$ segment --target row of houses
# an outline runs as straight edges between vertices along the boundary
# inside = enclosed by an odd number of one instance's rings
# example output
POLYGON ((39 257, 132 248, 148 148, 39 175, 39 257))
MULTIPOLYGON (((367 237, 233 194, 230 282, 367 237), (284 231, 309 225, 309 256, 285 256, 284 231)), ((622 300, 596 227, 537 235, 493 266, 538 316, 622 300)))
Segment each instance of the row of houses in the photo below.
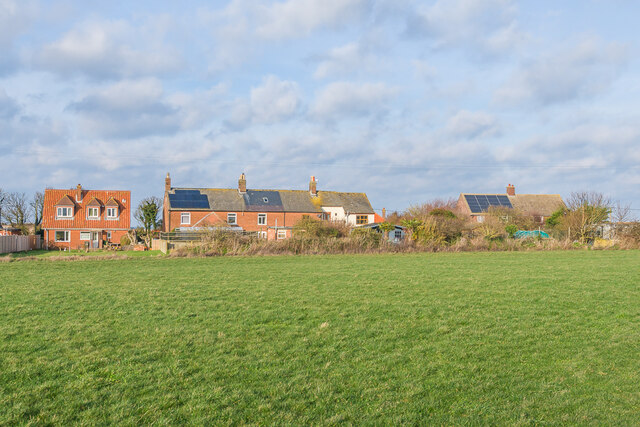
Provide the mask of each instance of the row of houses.
MULTIPOLYGON (((280 190, 248 188, 245 173, 239 177, 237 188, 189 188, 172 186, 171 178, 168 172, 165 181, 162 220, 162 232, 178 231, 183 232, 200 230, 212 226, 222 226, 230 230, 255 233, 264 239, 275 240, 289 238, 295 225, 300 219, 309 218, 326 221, 338 221, 357 227, 373 227, 384 220, 384 216, 376 214, 366 194, 319 190, 317 180, 312 176, 306 190, 280 190)), ((79 185, 73 189, 46 189, 45 193, 42 226, 46 248, 100 248, 106 245, 118 244, 131 227, 131 191, 88 190, 79 185)), ((564 203, 559 195, 516 195, 514 186, 509 185, 505 194, 483 194, 461 193, 456 209, 481 223, 489 208, 495 206, 514 208, 535 216, 542 222, 564 203)), ((395 230, 389 237, 395 239, 403 237, 403 230, 395 230)))

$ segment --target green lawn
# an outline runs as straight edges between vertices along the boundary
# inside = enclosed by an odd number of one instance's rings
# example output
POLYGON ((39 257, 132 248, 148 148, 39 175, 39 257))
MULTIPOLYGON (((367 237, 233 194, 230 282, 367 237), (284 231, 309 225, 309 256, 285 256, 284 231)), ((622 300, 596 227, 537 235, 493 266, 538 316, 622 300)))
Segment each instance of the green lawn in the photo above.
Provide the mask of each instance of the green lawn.
POLYGON ((640 251, 573 251, 567 252, 463 253, 356 256, 178 258, 150 257, 115 260, 52 261, 44 260, 0 263, 0 424, 48 423, 59 424, 306 424, 637 424, 640 417, 640 251))
POLYGON ((34 250, 30 251, 4 254, 0 254, 0 257, 17 258, 33 257, 40 258, 76 256, 97 257, 113 256, 114 255, 126 257, 138 257, 159 256, 163 256, 162 252, 158 250, 156 251, 111 251, 103 249, 91 250, 92 251, 76 250, 63 251, 55 250, 34 250))

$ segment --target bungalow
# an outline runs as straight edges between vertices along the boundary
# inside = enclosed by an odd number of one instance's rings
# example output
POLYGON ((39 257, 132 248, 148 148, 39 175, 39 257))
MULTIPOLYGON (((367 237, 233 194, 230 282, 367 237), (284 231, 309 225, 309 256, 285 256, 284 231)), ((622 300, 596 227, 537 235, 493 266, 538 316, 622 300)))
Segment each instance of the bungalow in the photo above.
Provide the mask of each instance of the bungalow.
POLYGON ((461 193, 458 200, 456 208, 459 213, 470 216, 475 222, 483 222, 487 212, 490 207, 501 207, 514 208, 527 215, 533 216, 537 222, 542 223, 559 208, 565 205, 560 195, 556 194, 526 194, 516 195, 515 186, 509 184, 506 189, 506 194, 489 194, 461 193))
POLYGON ((104 243, 119 243, 121 237, 128 232, 130 225, 131 198, 130 191, 96 190, 85 190, 79 183, 77 188, 68 190, 52 189, 45 189, 42 226, 46 248, 67 248, 72 249, 89 248, 102 248, 104 243))
POLYGON ((327 191, 318 191, 316 177, 311 177, 308 190, 280 190, 248 189, 245 174, 240 175, 237 189, 201 188, 175 188, 171 186, 171 179, 168 172, 165 181, 165 189, 163 215, 163 232, 189 230, 213 226, 231 227, 237 231, 256 232, 261 237, 274 240, 290 237, 294 225, 303 218, 315 218, 320 220, 341 221, 354 226, 374 222, 374 211, 365 193, 350 193, 327 191))

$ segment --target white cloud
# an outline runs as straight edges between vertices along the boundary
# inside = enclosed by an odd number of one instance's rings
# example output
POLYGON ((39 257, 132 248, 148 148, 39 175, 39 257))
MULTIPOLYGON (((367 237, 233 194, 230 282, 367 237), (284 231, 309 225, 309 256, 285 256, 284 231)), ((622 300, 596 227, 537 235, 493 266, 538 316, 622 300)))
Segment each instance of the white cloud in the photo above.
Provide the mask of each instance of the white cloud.
POLYGON ((324 87, 317 95, 312 109, 312 113, 320 118, 329 119, 337 119, 350 116, 362 116, 371 114, 385 110, 387 110, 392 99, 397 92, 397 89, 390 87, 383 83, 365 83, 343 82, 334 82, 324 87))
POLYGON ((143 79, 122 81, 108 86, 91 94, 86 96, 81 100, 69 105, 68 110, 79 115, 81 119, 81 126, 87 134, 97 137, 110 138, 134 138, 152 135, 174 133, 180 128, 180 118, 177 110, 163 99, 163 90, 161 82, 156 79, 143 79))
POLYGON ((616 76, 627 58, 626 48, 616 43, 604 43, 597 39, 589 38, 581 41, 576 44, 569 45, 524 64, 511 76, 510 81, 496 92, 495 98, 497 102, 508 105, 521 104, 548 105, 566 102, 582 97, 594 95, 606 89, 616 76))
POLYGON ((290 81, 283 81, 274 76, 268 76, 263 79, 261 86, 252 88, 250 96, 251 107, 254 115, 254 121, 266 123, 272 123, 291 116, 297 112, 301 106, 301 98, 300 89, 297 83, 290 81))
POLYGON ((35 9, 32 1, 28 0, 22 0, 18 1, 12 0, 0 0, 0 46, 8 47, 18 35, 25 31, 30 24, 35 14, 35 9))
POLYGON ((7 95, 4 89, 0 88, 0 119, 5 118, 3 119, 8 119, 13 117, 19 112, 19 107, 16 101, 12 98, 7 95))
POLYGON ((344 75, 355 72, 369 71, 374 70, 379 61, 376 56, 369 47, 361 42, 354 42, 331 49, 327 54, 323 56, 314 73, 314 78, 321 79, 336 75, 344 75))
POLYGON ((0 0, 0 76, 14 71, 19 68, 20 64, 19 56, 15 49, 16 41, 22 33, 26 31, 31 24, 36 15, 36 9, 32 0, 0 0))
POLYGON ((362 16, 367 12, 370 6, 370 0, 288 0, 259 8, 259 21, 256 32, 259 37, 269 39, 278 39, 305 36, 320 28, 336 28, 362 16))
POLYGON ((494 136, 500 132, 497 122, 494 116, 484 112, 474 112, 465 110, 461 110, 453 116, 447 121, 446 128, 447 133, 457 138, 463 138, 470 139, 494 136))
POLYGON ((517 11, 513 0, 438 0, 432 5, 424 7, 414 14, 410 14, 407 23, 407 33, 413 36, 430 38, 434 40, 434 45, 438 48, 455 46, 465 48, 477 54, 489 55, 500 54, 515 47, 528 37, 519 28, 516 17, 517 11))
POLYGON ((127 22, 118 19, 117 21, 87 21, 66 33, 57 41, 47 44, 35 54, 34 64, 41 68, 64 76, 82 74, 95 78, 136 77, 174 72, 181 68, 180 54, 162 44, 163 33, 166 29, 153 23, 147 26, 133 27, 127 22), (144 44, 140 48, 135 44, 144 44))

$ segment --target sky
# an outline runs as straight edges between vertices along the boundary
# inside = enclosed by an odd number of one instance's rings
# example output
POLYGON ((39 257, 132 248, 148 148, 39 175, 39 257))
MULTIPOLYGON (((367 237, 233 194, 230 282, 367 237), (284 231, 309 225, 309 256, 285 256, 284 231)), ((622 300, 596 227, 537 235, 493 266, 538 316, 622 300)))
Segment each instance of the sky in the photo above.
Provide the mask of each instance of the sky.
POLYGON ((504 193, 507 184, 514 183, 517 193, 559 193, 565 197, 574 191, 598 191, 640 210, 640 107, 639 2, 622 0, 536 1, 482 0, 278 0, 188 1, 0 0, 0 189, 30 193, 49 187, 131 190, 134 203, 148 196, 162 196, 167 171, 176 187, 235 188, 240 174, 246 172, 248 189, 306 189, 311 175, 317 176, 319 190, 366 192, 374 209, 399 210, 437 198, 457 198, 461 192, 504 193))

